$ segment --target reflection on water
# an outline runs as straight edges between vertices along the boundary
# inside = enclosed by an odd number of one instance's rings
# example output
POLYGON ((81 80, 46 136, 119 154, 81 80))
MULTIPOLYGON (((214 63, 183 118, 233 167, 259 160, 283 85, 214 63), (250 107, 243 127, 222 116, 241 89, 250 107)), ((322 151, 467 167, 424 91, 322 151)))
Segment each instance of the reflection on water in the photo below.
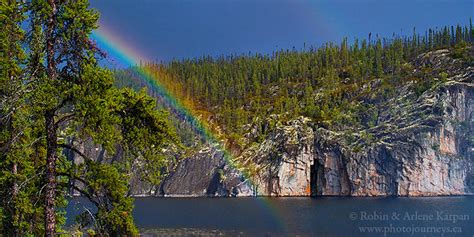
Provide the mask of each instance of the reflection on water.
POLYGON ((201 237, 208 236, 231 236, 229 237, 238 236, 245 236, 245 233, 236 231, 211 230, 201 229, 189 228, 169 229, 164 228, 160 229, 140 229, 140 234, 144 237, 164 237, 175 236, 186 237, 203 236, 201 237))
MULTIPOLYGON (((474 236, 474 197, 462 197, 392 198, 241 198, 137 198, 135 203, 134 218, 143 236, 300 236, 455 236, 474 236)), ((82 199, 74 199, 68 208, 68 213, 70 217, 78 213, 86 202, 82 199)), ((68 224, 72 224, 72 218, 68 218, 68 224)))

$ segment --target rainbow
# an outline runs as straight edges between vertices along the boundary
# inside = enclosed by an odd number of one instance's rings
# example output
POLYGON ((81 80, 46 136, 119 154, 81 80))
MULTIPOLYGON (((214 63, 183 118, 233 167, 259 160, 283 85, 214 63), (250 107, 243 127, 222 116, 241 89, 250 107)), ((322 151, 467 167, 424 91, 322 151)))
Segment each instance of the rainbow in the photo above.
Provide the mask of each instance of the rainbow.
MULTIPOLYGON (((142 59, 147 60, 145 56, 131 46, 122 41, 117 35, 103 27, 91 33, 91 37, 96 43, 99 48, 106 53, 107 60, 113 65, 121 67, 133 67, 141 80, 163 101, 168 109, 178 117, 182 118, 192 126, 193 130, 199 134, 208 142, 215 145, 217 149, 222 151, 225 162, 231 167, 240 171, 247 182, 253 188, 255 183, 249 175, 244 171, 236 160, 220 141, 217 134, 214 134, 209 126, 199 119, 198 115, 192 112, 192 108, 188 108, 163 86, 150 70, 142 67, 134 67, 140 64, 142 59)), ((286 227, 278 216, 277 210, 272 202, 269 198, 261 196, 258 199, 265 209, 269 211, 275 222, 281 227, 283 231, 286 231, 286 227)), ((254 193, 259 197, 258 193, 254 193)))

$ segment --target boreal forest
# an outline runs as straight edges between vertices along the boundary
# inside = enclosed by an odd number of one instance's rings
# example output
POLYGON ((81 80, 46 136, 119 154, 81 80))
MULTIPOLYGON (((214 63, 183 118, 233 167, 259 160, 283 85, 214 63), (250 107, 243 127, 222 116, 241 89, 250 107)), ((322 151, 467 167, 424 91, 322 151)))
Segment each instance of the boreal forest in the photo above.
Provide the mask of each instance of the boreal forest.
MULTIPOLYGON (((237 153, 252 143, 260 143, 277 122, 289 121, 300 116, 311 118, 315 125, 343 132, 349 135, 357 131, 377 126, 380 110, 384 110, 382 102, 392 99, 401 85, 408 85, 419 96, 425 91, 443 83, 451 75, 449 70, 442 70, 429 65, 424 66, 422 70, 416 70, 413 64, 422 55, 428 52, 443 49, 449 49, 453 51, 452 57, 460 60, 468 65, 472 63, 472 43, 474 36, 472 22, 466 25, 448 26, 427 30, 421 34, 414 28, 411 36, 401 36, 394 34, 389 38, 382 38, 377 35, 369 34, 367 39, 342 39, 340 43, 329 42, 319 47, 312 46, 301 49, 284 49, 268 54, 253 53, 216 57, 206 56, 194 59, 177 60, 167 63, 157 63, 149 62, 124 70, 115 70, 114 75, 118 86, 138 89, 149 86, 138 78, 137 68, 145 68, 152 72, 154 78, 195 113, 203 117, 215 133, 220 134, 220 138, 237 153), (243 139, 248 132, 249 124, 259 129, 252 140, 243 139), (265 122, 270 116, 279 116, 272 122, 265 122)), ((176 123, 180 136, 189 146, 195 141, 190 128, 186 124, 176 123)))

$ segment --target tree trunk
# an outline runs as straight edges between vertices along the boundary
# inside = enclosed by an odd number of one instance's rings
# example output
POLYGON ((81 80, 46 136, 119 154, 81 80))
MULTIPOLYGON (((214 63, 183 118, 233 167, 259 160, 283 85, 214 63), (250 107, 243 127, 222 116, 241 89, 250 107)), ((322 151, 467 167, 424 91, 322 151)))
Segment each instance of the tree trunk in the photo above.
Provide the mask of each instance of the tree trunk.
POLYGON ((45 116, 45 123, 47 135, 47 151, 46 168, 45 209, 45 236, 55 236, 56 224, 55 211, 56 173, 57 144, 56 127, 54 121, 54 111, 48 111, 45 116))
MULTIPOLYGON (((19 190, 17 177, 18 171, 17 158, 12 157, 13 161, 11 169, 11 172, 13 176, 11 191, 12 193, 11 197, 12 209, 11 207, 12 213, 12 218, 13 228, 12 232, 13 236, 19 236, 18 230, 19 218, 19 212, 17 208, 17 198, 19 190)), ((8 131, 10 131, 10 141, 12 142, 12 146, 14 142, 14 136, 15 130, 13 126, 14 115, 12 114, 9 120, 8 125, 8 131)), ((15 77, 9 69, 9 73, 10 83, 17 85, 16 84, 15 77)), ((17 9, 15 8, 12 15, 13 21, 17 22, 17 9)), ((11 34, 12 38, 11 42, 17 42, 18 38, 16 34, 11 34)), ((9 50, 8 54, 10 59, 14 59, 13 50, 9 50)), ((10 0, 9 5, 15 4, 14 0, 10 0)), ((10 29, 13 33, 13 28, 10 29)))
MULTIPOLYGON (((55 196, 56 186, 56 170, 57 148, 57 130, 54 119, 55 117, 55 110, 48 110, 45 114, 45 124, 47 139, 46 177, 45 200, 45 236, 55 236, 56 232, 55 204, 56 194, 55 196)), ((56 4, 55 0, 47 0, 51 8, 51 14, 47 21, 46 43, 47 69, 47 75, 50 80, 56 80, 57 77, 55 59, 55 50, 54 46, 55 42, 55 36, 54 34, 56 22, 56 4)))
MULTIPOLYGON (((18 168, 17 163, 15 160, 12 165, 12 173, 14 176, 14 178, 12 186, 12 203, 14 203, 14 205, 16 205, 16 199, 18 195, 19 189, 16 175, 18 174, 18 168)), ((19 236, 18 229, 19 217, 19 213, 16 206, 14 206, 12 210, 13 210, 13 213, 12 214, 14 226, 13 227, 13 236, 19 236)))

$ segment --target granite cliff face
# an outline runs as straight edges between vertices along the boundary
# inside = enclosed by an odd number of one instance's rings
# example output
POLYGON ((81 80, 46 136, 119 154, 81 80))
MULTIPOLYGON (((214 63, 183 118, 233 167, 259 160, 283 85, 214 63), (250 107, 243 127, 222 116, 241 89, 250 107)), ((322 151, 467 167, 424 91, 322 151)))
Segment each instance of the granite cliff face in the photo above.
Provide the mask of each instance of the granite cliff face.
MULTIPOLYGON (((416 70, 427 65, 447 71, 449 75, 443 80, 434 77, 441 82, 418 96, 410 89, 410 83, 398 90, 396 96, 381 106, 386 108, 379 115, 376 125, 364 130, 357 130, 349 132, 333 131, 313 125, 311 120, 303 117, 284 123, 279 123, 261 143, 248 147, 239 155, 238 160, 245 164, 252 164, 256 172, 245 176, 235 169, 227 166, 221 152, 210 146, 178 164, 177 169, 163 182, 160 195, 250 196, 258 195, 273 196, 300 196, 323 195, 350 196, 384 196, 388 195, 407 196, 461 195, 474 193, 474 141, 473 137, 474 113, 474 71, 471 66, 467 67, 460 65, 457 60, 447 57, 449 50, 440 50, 419 56, 413 63, 416 70)), ((269 119, 278 120, 277 116, 269 119)), ((375 85, 379 82, 374 80, 375 85)))
POLYGON ((241 195, 250 196, 254 193, 250 189, 251 186, 247 184, 241 173, 237 170, 230 167, 223 153, 213 146, 209 146, 202 149, 193 156, 185 159, 178 163, 174 170, 165 179, 160 186, 160 190, 156 195, 167 196, 234 196, 241 195))

